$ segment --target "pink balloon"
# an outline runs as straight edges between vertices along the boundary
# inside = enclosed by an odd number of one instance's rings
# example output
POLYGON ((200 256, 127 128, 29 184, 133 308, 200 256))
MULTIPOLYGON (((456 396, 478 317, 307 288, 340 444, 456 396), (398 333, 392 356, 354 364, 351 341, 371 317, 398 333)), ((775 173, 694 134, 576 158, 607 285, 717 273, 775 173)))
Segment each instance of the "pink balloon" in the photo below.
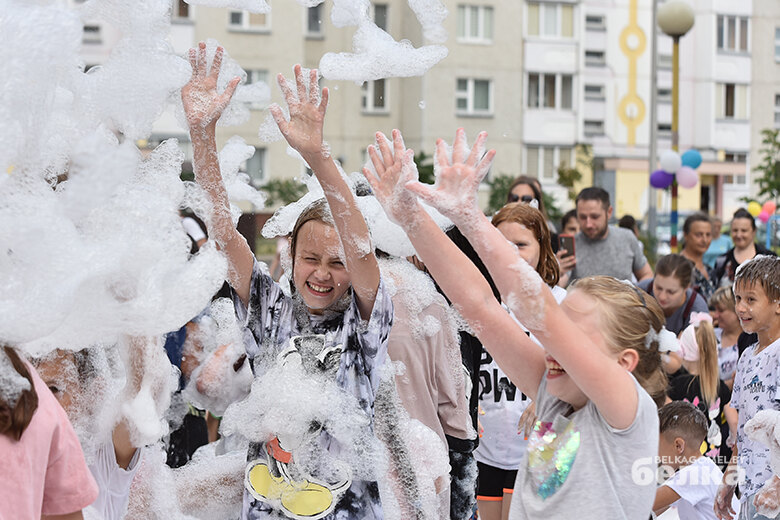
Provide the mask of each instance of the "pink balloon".
POLYGON ((770 200, 770 201, 765 202, 763 205, 762 210, 768 214, 771 215, 775 213, 777 207, 775 202, 770 200))
POLYGON ((682 166, 677 170, 676 175, 677 182, 681 187, 686 188, 693 188, 698 182, 698 176, 696 172, 691 168, 687 166, 682 166))
POLYGON ((770 217, 769 213, 765 211, 762 211, 758 216, 757 218, 763 222, 765 224, 769 221, 770 217))

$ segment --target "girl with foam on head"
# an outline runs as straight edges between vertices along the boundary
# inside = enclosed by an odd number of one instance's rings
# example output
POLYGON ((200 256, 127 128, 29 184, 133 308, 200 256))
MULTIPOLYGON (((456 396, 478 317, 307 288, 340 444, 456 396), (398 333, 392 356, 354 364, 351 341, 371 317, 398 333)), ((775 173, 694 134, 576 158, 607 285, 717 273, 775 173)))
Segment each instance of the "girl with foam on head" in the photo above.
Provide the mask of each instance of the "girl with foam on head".
POLYGON ((511 519, 542 518, 648 518, 655 494, 655 478, 644 478, 654 472, 658 443, 658 420, 654 398, 662 401, 666 384, 658 347, 664 320, 660 306, 642 290, 608 277, 580 279, 560 305, 538 274, 488 220, 477 205, 476 193, 495 153, 492 149, 483 156, 486 133, 481 133, 470 151, 463 130, 459 129, 450 159, 444 141, 437 142, 436 165, 437 183, 433 186, 422 185, 415 179, 411 150, 406 150, 399 131, 393 132, 393 151, 378 135, 378 149, 368 148, 375 171, 363 170, 385 210, 406 232, 423 262, 505 373, 519 389, 535 401, 538 419, 528 441, 529 450, 518 471, 510 513, 511 519), (466 236, 485 263, 511 311, 544 345, 543 352, 496 302, 484 278, 439 229, 417 200, 418 195, 451 219, 466 236))
MULTIPOLYGON (((216 88, 223 50, 218 47, 209 71, 204 43, 189 52, 194 76, 181 92, 192 136, 196 180, 206 191, 214 207, 208 231, 229 259, 229 277, 239 318, 245 320, 247 348, 256 375, 255 386, 263 382, 265 376, 300 374, 299 382, 289 393, 296 395, 305 389, 313 393, 296 400, 296 405, 273 415, 267 410, 252 410, 264 428, 254 428, 245 475, 243 518, 382 519, 376 481, 355 474, 345 460, 356 461, 358 447, 338 442, 344 431, 370 430, 380 368, 386 357, 386 343, 392 320, 392 304, 382 282, 366 225, 349 188, 323 143, 322 132, 329 91, 324 87, 320 99, 315 69, 305 76, 298 64, 294 67, 295 84, 290 86, 280 74, 277 79, 289 108, 289 121, 275 104, 270 110, 288 144, 300 153, 321 183, 326 200, 313 203, 299 218, 291 237, 293 297, 286 296, 276 282, 258 265, 246 241, 237 232, 231 220, 227 194, 220 174, 215 141, 215 124, 238 83, 235 77, 221 95, 216 88), (360 424, 334 424, 344 405, 353 407, 360 424), (323 394, 335 399, 319 416, 309 419, 313 404, 322 401, 323 394)), ((290 400, 290 395, 274 395, 276 401, 290 400)))

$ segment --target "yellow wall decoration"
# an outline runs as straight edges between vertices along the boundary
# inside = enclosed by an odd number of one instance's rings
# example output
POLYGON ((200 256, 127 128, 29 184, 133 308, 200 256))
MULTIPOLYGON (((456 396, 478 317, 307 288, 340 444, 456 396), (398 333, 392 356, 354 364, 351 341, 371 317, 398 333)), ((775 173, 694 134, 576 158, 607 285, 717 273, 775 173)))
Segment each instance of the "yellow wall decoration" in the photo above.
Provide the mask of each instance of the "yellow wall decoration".
POLYGON ((638 24, 638 0, 630 0, 629 9, 629 23, 621 32, 619 41, 621 50, 628 59, 628 91, 618 104, 618 116, 627 129, 627 145, 633 147, 636 143, 636 130, 645 118, 646 110, 644 103, 637 93, 637 61, 646 49, 646 36, 638 24))

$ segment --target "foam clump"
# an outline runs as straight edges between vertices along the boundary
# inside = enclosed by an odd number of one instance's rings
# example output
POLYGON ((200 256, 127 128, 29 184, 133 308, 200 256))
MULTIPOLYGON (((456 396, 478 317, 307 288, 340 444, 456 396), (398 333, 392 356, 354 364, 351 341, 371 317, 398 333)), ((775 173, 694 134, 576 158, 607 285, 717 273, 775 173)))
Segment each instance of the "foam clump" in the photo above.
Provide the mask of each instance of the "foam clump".
POLYGON ((200 5, 210 7, 221 7, 245 10, 254 13, 262 14, 271 12, 271 9, 268 3, 264 0, 186 0, 187 3, 191 5, 200 5))
POLYGON ((437 43, 444 43, 447 38, 447 33, 443 26, 443 23, 449 13, 443 3, 439 0, 408 0, 409 6, 414 12, 423 29, 423 36, 428 40, 437 43))
POLYGON ((10 359, 3 349, 0 353, 0 400, 4 401, 9 408, 13 408, 16 404, 22 393, 31 389, 30 381, 19 374, 13 366, 10 359))
POLYGON ((346 80, 358 83, 391 77, 403 77, 420 76, 448 55, 447 47, 439 45, 428 45, 416 48, 407 39, 399 42, 372 22, 363 20, 353 37, 353 53, 327 53, 320 59, 319 68, 323 76, 330 80, 346 80))
POLYGON ((358 26, 363 22, 369 20, 369 10, 370 4, 369 0, 334 0, 333 7, 331 11, 331 21, 335 27, 358 26))
MULTIPOLYGON (((244 139, 238 136, 233 136, 227 142, 219 154, 220 169, 226 190, 231 201, 247 201, 251 203, 258 209, 262 209, 265 205, 266 196, 251 185, 249 174, 239 171, 242 164, 253 156, 255 148, 245 143, 244 139)), ((242 211, 238 207, 232 206, 232 212, 235 226, 242 211)))

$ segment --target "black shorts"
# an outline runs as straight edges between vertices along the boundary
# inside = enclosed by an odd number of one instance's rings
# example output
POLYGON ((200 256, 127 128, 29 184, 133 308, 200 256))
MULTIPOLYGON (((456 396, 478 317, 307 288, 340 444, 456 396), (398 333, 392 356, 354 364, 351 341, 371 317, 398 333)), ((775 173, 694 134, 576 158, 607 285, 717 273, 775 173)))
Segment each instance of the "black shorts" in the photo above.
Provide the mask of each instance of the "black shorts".
POLYGON ((478 472, 477 499, 492 501, 502 499, 505 494, 512 494, 517 473, 517 470, 505 470, 478 462, 478 472))

